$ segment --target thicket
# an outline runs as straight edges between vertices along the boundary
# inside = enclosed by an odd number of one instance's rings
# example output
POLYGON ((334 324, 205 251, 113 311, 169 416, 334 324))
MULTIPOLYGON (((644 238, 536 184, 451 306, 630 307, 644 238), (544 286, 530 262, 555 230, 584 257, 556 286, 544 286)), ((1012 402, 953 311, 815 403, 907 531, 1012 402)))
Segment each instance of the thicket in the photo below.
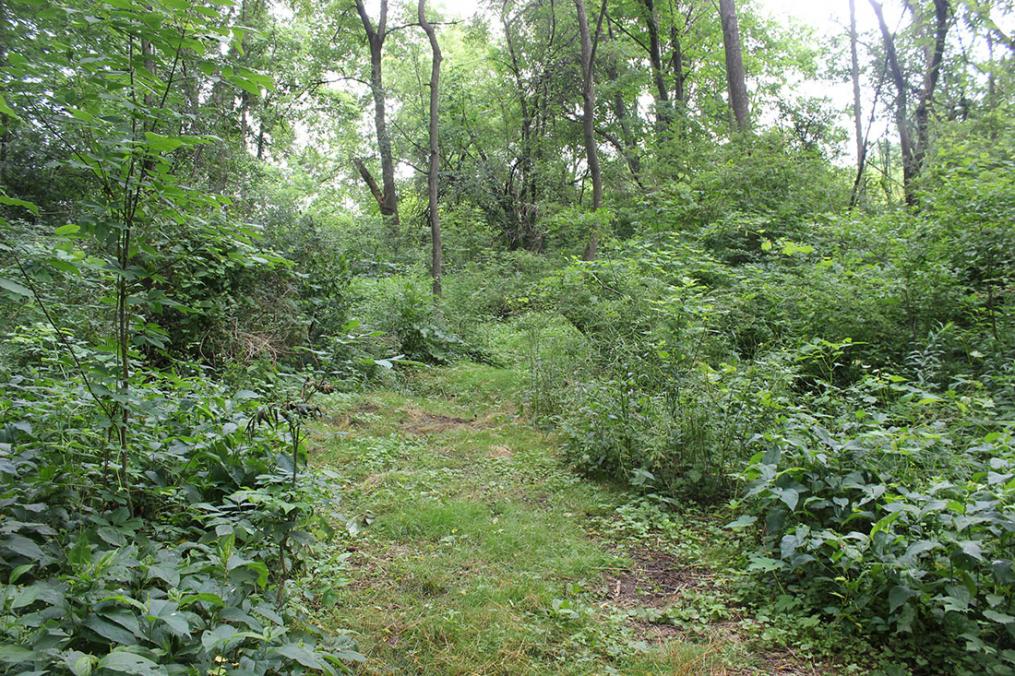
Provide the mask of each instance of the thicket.
MULTIPOLYGON (((930 174, 950 179, 926 185, 919 212, 841 213, 772 221, 769 212, 725 214, 719 222, 685 225, 679 234, 646 234, 618 243, 593 262, 575 262, 542 279, 530 296, 543 315, 529 344, 533 372, 529 394, 532 411, 561 427, 574 466, 592 475, 618 477, 654 493, 705 502, 733 501, 732 529, 756 532, 763 545, 744 562, 754 577, 776 577, 788 592, 850 633, 891 644, 896 656, 928 670, 943 662, 974 671, 1006 672, 1013 665, 1013 532, 1015 528, 1015 397, 1012 236, 1015 208, 1007 150, 989 150, 959 126, 962 145, 942 144, 930 174)), ((760 192, 748 170, 726 191, 760 192)), ((993 128, 1010 144, 1011 122, 993 128)))

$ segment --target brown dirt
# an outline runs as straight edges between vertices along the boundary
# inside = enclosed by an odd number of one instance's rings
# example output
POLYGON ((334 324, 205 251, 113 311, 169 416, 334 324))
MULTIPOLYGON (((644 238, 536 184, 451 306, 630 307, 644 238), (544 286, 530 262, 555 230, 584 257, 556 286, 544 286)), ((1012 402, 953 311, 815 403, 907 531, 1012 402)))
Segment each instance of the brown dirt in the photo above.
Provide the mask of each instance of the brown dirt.
POLYGON ((406 419, 401 422, 401 427, 409 433, 421 436, 439 433, 457 427, 472 427, 476 421, 457 417, 431 413, 415 408, 405 408, 400 411, 406 415, 406 419))
POLYGON ((606 581, 607 597, 619 608, 648 607, 662 608, 671 605, 684 591, 709 585, 709 577, 706 572, 687 567, 666 553, 647 549, 638 549, 629 553, 634 562, 629 569, 616 575, 609 576, 606 581))
POLYGON ((497 459, 509 459, 513 457, 513 453, 509 447, 501 445, 491 447, 489 455, 490 458, 497 459))
MULTIPOLYGON (((676 604, 683 592, 711 587, 713 582, 709 571, 686 566, 667 553, 644 548, 639 548, 625 553, 634 561, 629 569, 610 575, 605 579, 608 604, 621 609, 652 608, 663 609, 676 604)), ((699 665, 703 669, 692 673, 735 676, 751 674, 770 674, 782 676, 813 676, 835 672, 829 666, 819 663, 812 664, 789 651, 774 651, 758 655, 763 666, 753 669, 730 669, 724 666, 709 668, 699 665)), ((638 638, 652 645, 661 646, 685 636, 680 627, 633 618, 628 619, 638 638)), ((746 641, 748 637, 742 635, 743 629, 735 620, 713 623, 708 632, 716 646, 746 641)))

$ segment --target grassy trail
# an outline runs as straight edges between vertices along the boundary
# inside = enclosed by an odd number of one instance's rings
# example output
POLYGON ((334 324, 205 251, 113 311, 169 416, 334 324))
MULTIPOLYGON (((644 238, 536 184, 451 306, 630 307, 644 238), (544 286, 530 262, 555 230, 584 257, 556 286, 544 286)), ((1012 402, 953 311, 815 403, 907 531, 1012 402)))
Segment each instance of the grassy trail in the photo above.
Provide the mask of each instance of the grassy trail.
POLYGON ((342 478, 343 510, 360 528, 339 545, 348 552, 347 578, 317 611, 321 626, 349 629, 366 658, 365 673, 488 674, 634 674, 813 673, 778 658, 753 656, 738 635, 736 612, 723 602, 723 579, 705 563, 725 536, 708 517, 670 514, 619 489, 577 478, 561 464, 554 439, 533 428, 516 412, 523 376, 517 371, 468 364, 429 372, 415 378, 409 391, 377 391, 334 399, 314 433, 312 452, 316 464, 335 470, 342 478))

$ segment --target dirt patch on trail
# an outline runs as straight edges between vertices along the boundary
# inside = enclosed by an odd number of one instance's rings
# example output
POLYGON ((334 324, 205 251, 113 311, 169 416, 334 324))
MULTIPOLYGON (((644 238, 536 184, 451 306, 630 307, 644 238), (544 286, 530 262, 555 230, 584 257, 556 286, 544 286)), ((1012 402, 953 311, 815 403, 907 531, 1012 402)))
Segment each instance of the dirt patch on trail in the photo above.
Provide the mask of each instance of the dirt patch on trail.
POLYGON ((634 562, 628 570, 606 577, 607 597, 619 608, 648 607, 661 608, 672 604, 681 594, 690 589, 698 589, 709 585, 709 576, 707 572, 688 567, 669 554, 647 549, 638 549, 629 553, 634 562))
POLYGON ((376 419, 382 408, 371 402, 366 402, 356 406, 350 410, 332 417, 327 421, 329 425, 340 430, 346 430, 366 427, 372 420, 376 419))
POLYGON ((513 453, 509 447, 501 445, 497 445, 492 447, 488 455, 491 459, 510 459, 513 457, 513 453))
POLYGON ((402 410, 406 417, 401 423, 401 427, 410 434, 421 436, 443 432, 450 429, 461 427, 473 427, 477 421, 458 417, 439 414, 434 414, 415 408, 407 408, 402 410))
MULTIPOLYGON (((655 622, 645 617, 639 617, 639 609, 654 609, 659 611, 679 605, 681 596, 690 592, 701 592, 715 588, 716 582, 708 570, 688 566, 667 553, 645 548, 639 548, 625 553, 634 561, 629 568, 606 577, 608 603, 619 609, 632 611, 628 621, 639 639, 656 646, 664 646, 672 641, 687 641, 689 634, 680 625, 667 622, 655 622)), ((749 640, 739 622, 739 609, 731 608, 732 617, 728 620, 711 622, 704 636, 698 635, 697 641, 705 639, 710 647, 702 656, 703 662, 685 673, 736 676, 761 673, 785 676, 806 676, 833 673, 829 665, 811 661, 786 650, 765 651, 755 655, 761 664, 748 667, 732 667, 725 665, 717 655, 724 645, 743 643, 749 640), (712 664, 712 658, 717 658, 717 662, 712 664)))

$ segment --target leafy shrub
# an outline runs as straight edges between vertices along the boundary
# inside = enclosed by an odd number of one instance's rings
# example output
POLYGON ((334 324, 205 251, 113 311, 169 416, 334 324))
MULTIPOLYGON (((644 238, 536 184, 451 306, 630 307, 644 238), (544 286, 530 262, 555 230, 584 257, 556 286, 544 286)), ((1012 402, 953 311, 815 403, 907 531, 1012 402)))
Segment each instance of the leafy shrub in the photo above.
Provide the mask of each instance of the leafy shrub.
POLYGON ((366 324, 381 331, 392 341, 391 346, 402 357, 418 362, 432 364, 446 364, 466 357, 481 362, 489 362, 492 358, 480 349, 468 343, 450 329, 438 302, 431 295, 428 278, 421 276, 393 276, 370 281, 363 293, 364 299, 361 305, 362 315, 366 324))
MULTIPOLYGON (((27 329, 12 338, 18 371, 0 370, 0 511, 3 515, 0 566, 0 661, 13 671, 56 670, 85 674, 98 670, 127 673, 214 672, 225 668, 244 673, 303 673, 306 669, 333 672, 355 657, 350 645, 305 633, 283 603, 285 583, 314 545, 315 534, 325 534, 337 498, 330 487, 308 474, 298 481, 295 462, 305 462, 298 441, 281 430, 248 427, 262 397, 251 390, 232 392, 197 375, 152 373, 131 383, 131 445, 126 455, 112 443, 110 423, 79 378, 66 376, 70 367, 52 331, 27 329)), ((102 356, 77 343, 72 349, 87 363, 102 363, 102 356)))
POLYGON ((815 401, 788 414, 781 424, 753 440, 760 448, 743 474, 750 487, 742 504, 749 512, 732 525, 743 528, 759 518, 764 525, 765 550, 753 556, 750 570, 759 575, 774 575, 830 618, 897 645, 908 659, 928 667, 939 659, 963 661, 968 669, 1008 674, 1015 663, 1015 579, 1011 542, 1015 527, 1015 458, 1011 425, 984 422, 995 404, 977 382, 963 382, 943 392, 928 391, 897 376, 872 376, 847 393, 848 405, 837 399, 831 408, 815 401))

